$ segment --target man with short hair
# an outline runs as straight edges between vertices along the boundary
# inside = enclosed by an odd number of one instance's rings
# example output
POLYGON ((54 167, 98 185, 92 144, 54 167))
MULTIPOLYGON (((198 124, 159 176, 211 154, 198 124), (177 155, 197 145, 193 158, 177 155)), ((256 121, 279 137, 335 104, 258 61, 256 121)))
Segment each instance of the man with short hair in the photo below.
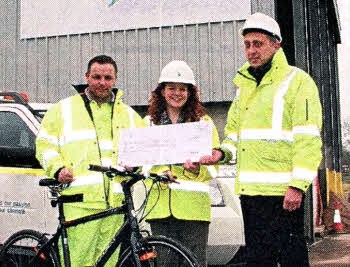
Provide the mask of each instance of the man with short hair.
MULTIPOLYGON (((102 211, 108 208, 121 205, 124 197, 120 183, 125 178, 117 177, 111 180, 105 175, 96 172, 88 171, 88 164, 107 166, 117 165, 119 140, 119 130, 125 128, 141 127, 143 123, 141 118, 133 109, 122 102, 122 91, 114 88, 117 77, 117 66, 114 60, 109 56, 99 55, 90 60, 85 77, 87 84, 75 86, 78 94, 62 100, 47 112, 41 124, 40 130, 36 141, 37 157, 46 173, 50 177, 55 178, 63 184, 70 184, 62 191, 63 195, 83 194, 84 202, 64 204, 64 210, 67 221, 102 211)), ((123 215, 115 215, 106 218, 85 223, 68 229, 68 241, 72 266, 92 266, 110 241, 123 222, 123 215)), ((115 267, 117 252, 107 264, 115 267)))
POLYGON ((238 87, 235 98, 230 108, 225 129, 225 138, 221 146, 213 150, 211 155, 201 157, 200 164, 227 163, 237 157, 237 173, 235 191, 240 197, 244 222, 246 246, 246 259, 248 266, 277 266, 278 261, 282 266, 309 266, 307 249, 304 233, 304 195, 316 176, 318 167, 322 157, 320 132, 322 125, 322 113, 317 86, 307 73, 288 64, 280 43, 282 39, 279 26, 273 18, 261 13, 255 13, 247 19, 241 31, 244 38, 245 55, 248 61, 238 72, 233 81, 238 87))

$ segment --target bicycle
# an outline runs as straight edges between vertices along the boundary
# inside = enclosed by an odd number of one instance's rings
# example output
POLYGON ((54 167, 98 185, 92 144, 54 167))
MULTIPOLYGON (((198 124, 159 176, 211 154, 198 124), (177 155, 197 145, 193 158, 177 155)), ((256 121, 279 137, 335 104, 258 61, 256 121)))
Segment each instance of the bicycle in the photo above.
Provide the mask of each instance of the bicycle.
MULTIPOLYGON (((106 173, 108 177, 121 176, 127 176, 131 178, 121 183, 125 198, 123 204, 119 207, 111 208, 101 212, 66 222, 63 210, 63 204, 83 201, 83 194, 71 195, 60 195, 63 186, 56 180, 48 178, 40 180, 39 186, 48 186, 54 197, 51 201, 51 205, 54 207, 58 206, 59 213, 57 230, 50 238, 48 233, 42 233, 32 230, 23 230, 13 234, 4 244, 1 255, 2 257, 3 266, 53 266, 51 267, 61 266, 58 250, 59 237, 61 236, 64 266, 71 267, 69 249, 67 239, 67 228, 91 221, 107 217, 116 214, 124 214, 125 218, 124 223, 112 239, 110 243, 96 262, 94 266, 103 266, 120 245, 124 245, 126 249, 120 252, 116 266, 118 267, 135 266, 139 267, 166 266, 185 266, 196 267, 200 266, 194 254, 188 249, 178 242, 165 236, 153 236, 146 231, 147 236, 143 238, 142 231, 140 230, 134 207, 131 189, 134 184, 146 178, 143 174, 121 168, 103 167, 94 165, 90 165, 89 170, 102 172, 106 173), (174 261, 179 263, 174 265, 174 261)), ((166 182, 171 182, 168 176, 164 175, 150 175, 153 183, 166 182)), ((149 194, 147 194, 142 207, 146 205, 149 194)))

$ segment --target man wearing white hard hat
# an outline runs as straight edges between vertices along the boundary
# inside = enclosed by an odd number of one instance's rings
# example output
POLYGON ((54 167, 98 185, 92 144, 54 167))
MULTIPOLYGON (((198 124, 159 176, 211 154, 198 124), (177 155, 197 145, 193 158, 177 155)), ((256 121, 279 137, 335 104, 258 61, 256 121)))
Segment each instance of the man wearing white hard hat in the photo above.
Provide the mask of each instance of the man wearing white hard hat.
POLYGON ((307 249, 304 233, 304 195, 316 177, 319 164, 322 157, 320 132, 322 125, 322 111, 317 87, 312 78, 304 71, 288 64, 285 54, 280 46, 282 38, 278 23, 273 18, 261 13, 256 13, 248 17, 241 31, 244 39, 245 54, 248 61, 238 71, 233 81, 238 89, 228 114, 224 141, 220 146, 213 150, 212 154, 201 158, 200 164, 226 163, 234 159, 237 159, 237 173, 235 191, 240 196, 245 227, 246 251, 246 259, 248 266, 281 266, 309 266, 307 249))

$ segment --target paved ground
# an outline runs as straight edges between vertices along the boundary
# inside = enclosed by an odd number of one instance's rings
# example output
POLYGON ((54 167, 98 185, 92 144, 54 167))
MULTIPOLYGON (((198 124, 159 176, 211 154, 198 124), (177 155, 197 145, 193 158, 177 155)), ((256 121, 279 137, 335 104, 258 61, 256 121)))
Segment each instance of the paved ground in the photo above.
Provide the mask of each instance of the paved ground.
MULTIPOLYGON (((350 233, 344 234, 332 234, 328 233, 323 237, 318 237, 316 242, 309 248, 309 255, 310 267, 350 267, 350 233)), ((241 261, 237 261, 237 264, 231 264, 224 266, 208 266, 211 267, 245 267, 246 265, 241 261)))
POLYGON ((350 267, 350 233, 346 234, 329 234, 315 242, 310 248, 309 255, 310 263, 311 267, 345 267, 345 266, 350 267))

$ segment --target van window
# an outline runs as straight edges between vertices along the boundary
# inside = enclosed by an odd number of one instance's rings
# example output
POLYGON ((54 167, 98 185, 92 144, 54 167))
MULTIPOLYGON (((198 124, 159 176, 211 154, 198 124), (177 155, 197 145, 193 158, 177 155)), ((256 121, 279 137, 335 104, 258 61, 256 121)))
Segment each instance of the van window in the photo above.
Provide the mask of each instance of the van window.
POLYGON ((0 166, 32 167, 38 167, 38 163, 35 157, 35 136, 34 134, 20 117, 16 113, 12 112, 7 112, 2 111, 0 114, 0 166))

